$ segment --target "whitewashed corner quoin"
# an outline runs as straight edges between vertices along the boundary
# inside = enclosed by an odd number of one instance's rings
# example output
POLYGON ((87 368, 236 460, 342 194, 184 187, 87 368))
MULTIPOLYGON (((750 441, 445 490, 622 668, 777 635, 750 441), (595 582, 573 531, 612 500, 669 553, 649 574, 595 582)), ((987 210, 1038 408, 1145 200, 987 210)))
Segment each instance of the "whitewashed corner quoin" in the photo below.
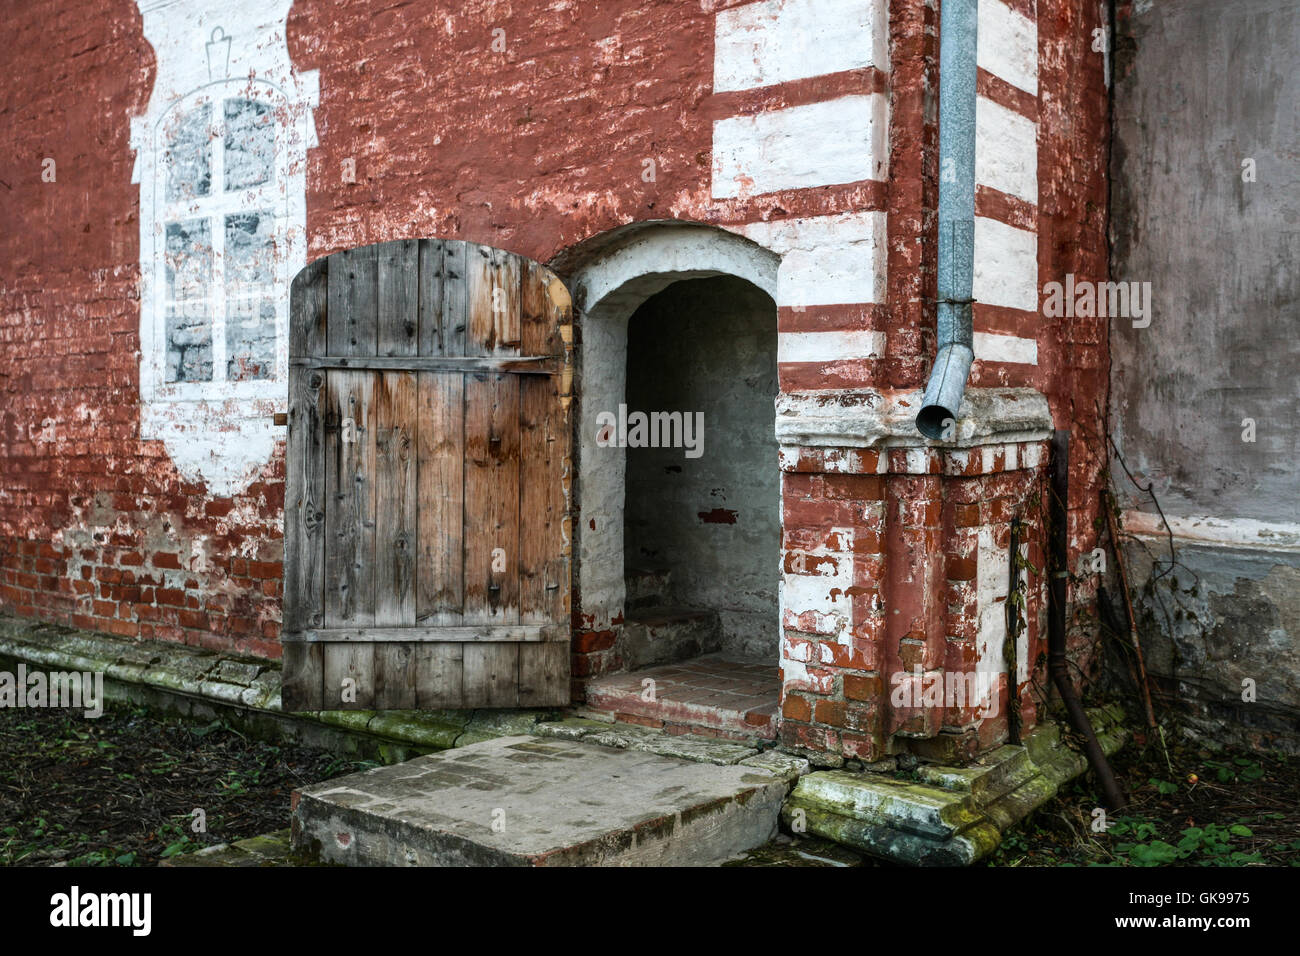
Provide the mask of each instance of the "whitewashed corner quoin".
POLYGON ((317 144, 312 112, 318 102, 318 72, 296 72, 290 62, 285 26, 292 0, 137 0, 146 37, 156 55, 156 76, 146 112, 132 119, 133 181, 140 185, 140 385, 142 438, 161 440, 181 476, 205 483, 210 494, 228 496, 241 491, 270 459, 276 438, 270 417, 287 406, 287 333, 289 282, 306 261, 306 151, 317 144))

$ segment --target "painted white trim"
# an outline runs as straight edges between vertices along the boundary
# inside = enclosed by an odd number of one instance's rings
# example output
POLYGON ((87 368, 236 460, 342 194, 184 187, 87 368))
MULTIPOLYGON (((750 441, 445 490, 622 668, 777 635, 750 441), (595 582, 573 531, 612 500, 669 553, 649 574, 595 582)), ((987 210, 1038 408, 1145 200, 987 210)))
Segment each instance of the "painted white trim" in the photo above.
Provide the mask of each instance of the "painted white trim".
MULTIPOLYGON (((204 482, 212 495, 229 496, 247 485, 267 464, 279 437, 270 417, 287 406, 287 335, 289 283, 306 261, 306 153, 317 142, 312 112, 320 97, 317 72, 295 72, 287 48, 286 21, 292 0, 138 0, 145 36, 155 52, 155 82, 145 113, 130 119, 131 145, 136 154, 131 180, 140 185, 140 340, 141 438, 161 440, 178 471, 189 480, 204 482), (218 113, 225 97, 254 98, 273 104, 276 124, 275 184, 236 194, 244 200, 255 194, 274 198, 276 259, 273 265, 277 332, 274 373, 271 379, 233 382, 165 383, 165 291, 157 243, 165 241, 165 223, 186 212, 184 205, 167 208, 162 191, 164 149, 162 127, 166 117, 207 100, 218 113)), ((217 221, 235 201, 220 195, 219 164, 214 150, 213 193, 191 215, 217 221)), ((217 340, 214 322, 213 360, 220 363, 224 343, 217 340)), ((219 255, 221 235, 213 235, 213 253, 219 255)), ((215 114, 214 123, 219 130, 224 118, 215 114)))
POLYGON ((873 66, 882 70, 888 70, 888 24, 884 0, 765 0, 718 12, 715 24, 714 91, 719 92, 756 88, 815 76, 873 66))
POLYGON ((977 98, 976 119, 976 182, 1037 205, 1038 200, 1037 159, 1037 124, 1026 117, 983 96, 977 98))
POLYGON ((1038 311, 1037 257, 1037 233, 1019 229, 986 217, 976 216, 974 231, 975 262, 974 269, 973 296, 976 302, 1030 311, 1038 311))
POLYGON ((868 330, 843 331, 782 332, 778 334, 778 363, 825 362, 844 360, 880 358, 884 354, 886 338, 884 332, 868 330))
POLYGON ((1145 538, 1165 538, 1171 530, 1175 538, 1190 544, 1216 545, 1221 547, 1300 552, 1300 523, 1268 522, 1253 519, 1211 516, 1167 516, 1168 525, 1155 513, 1127 509, 1123 514, 1124 531, 1145 538))
POLYGON ((1038 89, 1037 24, 999 0, 980 0, 978 7, 978 38, 977 65, 992 74, 1026 92, 1037 95, 1038 89))
POLYGON ((1003 334, 976 332, 973 335, 973 348, 975 359, 988 362, 1001 362, 1038 365, 1037 340, 1003 334))
POLYGON ((754 223, 738 227, 741 234, 781 256, 776 302, 781 307, 808 307, 822 305, 876 303, 885 301, 887 264, 886 213, 875 211, 754 223))
POLYGON ((862 94, 744 116, 730 117, 714 122, 712 194, 715 198, 730 198, 886 178, 887 102, 882 94, 862 94))

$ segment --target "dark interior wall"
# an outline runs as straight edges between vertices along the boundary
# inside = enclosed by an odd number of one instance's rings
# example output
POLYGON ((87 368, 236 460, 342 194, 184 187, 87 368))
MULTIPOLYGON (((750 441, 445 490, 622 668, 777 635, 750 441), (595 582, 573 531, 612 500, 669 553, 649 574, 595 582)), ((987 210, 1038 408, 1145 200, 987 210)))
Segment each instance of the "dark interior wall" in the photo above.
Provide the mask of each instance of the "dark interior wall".
MULTIPOLYGON (((1112 224, 1112 279, 1150 282, 1154 307, 1149 328, 1134 328, 1131 319, 1112 320, 1112 428, 1126 463, 1144 485, 1149 482, 1176 531, 1170 540, 1153 534, 1129 548, 1148 663, 1207 733, 1300 751, 1300 610, 1295 593, 1300 577, 1300 478, 1297 461, 1300 413, 1300 74, 1294 67, 1300 44, 1300 0, 1133 0, 1120 23, 1116 67, 1112 224)), ((1126 508, 1152 512, 1154 505, 1116 468, 1114 474, 1126 508)))
POLYGON ((626 402, 629 411, 703 413, 702 455, 688 458, 683 448, 627 448, 625 557, 626 567, 670 569, 674 604, 719 611, 725 649, 774 660, 779 640, 780 473, 774 428, 777 387, 775 304, 769 296, 743 280, 721 277, 677 282, 644 303, 629 320, 626 402))

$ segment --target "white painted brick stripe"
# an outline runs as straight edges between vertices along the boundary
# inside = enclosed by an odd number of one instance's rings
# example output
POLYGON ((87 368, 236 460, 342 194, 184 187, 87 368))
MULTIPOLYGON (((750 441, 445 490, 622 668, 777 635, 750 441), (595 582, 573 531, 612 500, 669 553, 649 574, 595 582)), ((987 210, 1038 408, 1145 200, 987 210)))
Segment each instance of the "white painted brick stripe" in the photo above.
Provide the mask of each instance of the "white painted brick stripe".
POLYGON ((883 94, 863 94, 746 116, 732 117, 715 122, 713 134, 713 197, 726 198, 884 178, 886 166, 887 106, 883 94))
POLYGON ((1037 95, 1038 77, 1037 24, 999 0, 980 0, 978 14, 978 36, 977 65, 990 73, 1028 93, 1037 95))
POLYGON ((1026 117, 984 97, 978 97, 976 112, 976 182, 1035 204, 1038 202, 1037 164, 1037 124, 1026 117))
POLYGON ((778 362, 824 362, 883 357, 885 346, 885 333, 879 331, 853 330, 841 331, 784 332, 778 334, 778 362))
POLYGON ((752 223, 739 227, 738 232, 783 257, 778 273, 777 306, 790 307, 883 302, 885 298, 886 256, 886 213, 875 211, 752 223))
POLYGON ((888 26, 884 0, 767 0, 720 12, 715 21, 714 91, 718 92, 743 90, 870 66, 887 70, 888 26))
POLYGON ((974 299, 980 303, 1037 312, 1038 307, 1037 270, 1037 233, 1016 228, 986 217, 976 216, 975 223, 974 299))
POLYGON ((1002 362, 1037 365, 1038 361, 1037 354, 1037 341, 1031 339, 1002 334, 975 332, 973 336, 973 349, 976 360, 991 362, 1002 362))

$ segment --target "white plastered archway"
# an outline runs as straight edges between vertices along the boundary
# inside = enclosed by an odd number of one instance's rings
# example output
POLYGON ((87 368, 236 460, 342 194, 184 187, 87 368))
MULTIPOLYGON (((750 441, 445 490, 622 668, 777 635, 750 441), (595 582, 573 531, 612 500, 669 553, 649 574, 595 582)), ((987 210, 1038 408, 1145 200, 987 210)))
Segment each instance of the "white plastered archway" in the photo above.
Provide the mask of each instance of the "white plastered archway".
POLYGON ((584 627, 600 630, 614 627, 622 618, 625 601, 624 555, 625 449, 598 446, 596 416, 602 412, 616 412, 626 389, 628 320, 641 304, 676 281, 717 276, 733 276, 748 281, 775 299, 780 256, 741 236, 705 225, 668 221, 636 224, 592 240, 558 258, 553 267, 567 278, 577 309, 580 332, 577 359, 579 382, 577 392, 575 580, 579 611, 584 627))

